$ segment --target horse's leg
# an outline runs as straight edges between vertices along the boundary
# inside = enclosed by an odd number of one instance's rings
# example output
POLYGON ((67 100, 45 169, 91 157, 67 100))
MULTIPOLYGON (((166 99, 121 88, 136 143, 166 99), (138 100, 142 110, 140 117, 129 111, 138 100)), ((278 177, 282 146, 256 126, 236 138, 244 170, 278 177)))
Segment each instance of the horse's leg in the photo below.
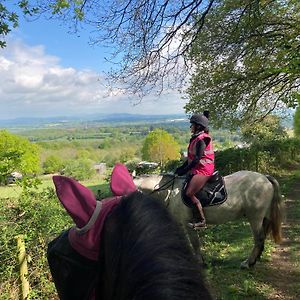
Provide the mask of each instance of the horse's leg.
POLYGON ((261 255, 264 250, 265 239, 266 239, 269 232, 270 231, 271 221, 265 217, 263 220, 262 232, 263 238, 264 238, 258 254, 257 259, 258 260, 260 259, 261 255))
POLYGON ((199 236, 197 230, 192 230, 186 226, 183 226, 185 234, 191 247, 193 253, 197 259, 200 263, 202 265, 204 264, 204 260, 201 251, 201 244, 199 236))
POLYGON ((253 235, 254 241, 254 246, 250 255, 246 260, 241 263, 240 267, 243 268, 248 268, 254 266, 257 260, 261 255, 264 249, 264 244, 266 236, 266 227, 268 226, 267 221, 268 223, 267 219, 256 218, 256 219, 250 221, 250 223, 253 235))

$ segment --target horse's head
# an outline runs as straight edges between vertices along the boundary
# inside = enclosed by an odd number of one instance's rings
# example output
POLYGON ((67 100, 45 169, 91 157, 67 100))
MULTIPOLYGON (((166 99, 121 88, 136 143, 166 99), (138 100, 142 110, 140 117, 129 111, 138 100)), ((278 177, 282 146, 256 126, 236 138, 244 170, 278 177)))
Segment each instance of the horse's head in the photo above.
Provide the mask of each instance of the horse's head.
POLYGON ((137 299, 210 299, 209 294, 203 283, 199 271, 199 267, 193 258, 184 236, 176 223, 161 204, 148 196, 137 191, 127 170, 123 165, 117 165, 113 172, 111 182, 111 189, 116 196, 102 200, 99 204, 92 193, 85 187, 73 179, 60 176, 54 177, 54 182, 59 199, 74 221, 76 226, 61 235, 49 244, 48 253, 48 259, 50 267, 58 293, 61 299, 110 299, 114 300, 137 299))
POLYGON ((54 176, 53 179, 57 195, 60 201, 73 220, 76 226, 70 229, 69 234, 69 240, 73 248, 82 255, 92 260, 97 260, 98 256, 101 233, 106 217, 111 211, 120 201, 120 197, 136 190, 136 188, 125 166, 121 164, 117 164, 113 171, 110 185, 112 191, 115 196, 110 198, 103 199, 102 201, 97 201, 93 193, 87 188, 75 180, 64 176, 54 176))
POLYGON ((54 176, 53 180, 58 198, 76 225, 62 234, 48 245, 48 259, 51 271, 59 294, 62 299, 83 299, 82 296, 92 292, 90 287, 95 280, 95 263, 98 259, 101 239, 105 221, 107 217, 120 202, 122 196, 137 190, 125 166, 118 164, 114 168, 110 184, 114 197, 104 199, 101 201, 97 201, 93 193, 86 187, 82 185, 74 179, 63 176, 54 176))

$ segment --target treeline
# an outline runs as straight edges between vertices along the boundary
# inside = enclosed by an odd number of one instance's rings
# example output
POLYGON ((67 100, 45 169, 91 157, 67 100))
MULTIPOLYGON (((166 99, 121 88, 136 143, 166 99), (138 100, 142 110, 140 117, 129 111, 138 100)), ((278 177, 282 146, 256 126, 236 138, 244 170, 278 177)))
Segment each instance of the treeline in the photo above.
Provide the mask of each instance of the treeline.
MULTIPOLYGON (((189 123, 185 121, 181 121, 179 122, 169 122, 151 124, 125 125, 118 125, 95 127, 91 125, 69 128, 57 128, 35 129, 18 132, 16 134, 26 137, 32 142, 49 141, 53 141, 57 140, 61 141, 65 140, 70 141, 79 139, 80 140, 98 139, 100 140, 105 139, 110 137, 114 138, 122 136, 127 138, 131 136, 135 137, 144 137, 151 131, 157 128, 163 129, 172 135, 179 143, 186 144, 190 138, 189 123)), ((240 141, 240 132, 233 133, 226 130, 216 130, 212 129, 211 132, 215 141, 221 143, 228 140, 235 141, 240 141)))
MULTIPOLYGON (((142 151, 143 143, 148 134, 154 130, 160 128, 172 135, 182 151, 186 150, 190 135, 189 126, 188 122, 175 122, 171 123, 165 123, 145 124, 109 127, 90 127, 35 129, 21 132, 20 135, 27 137, 30 141, 38 146, 40 150, 41 170, 42 173, 52 173, 76 167, 75 165, 80 163, 81 168, 90 164, 91 166, 100 163, 106 163, 107 167, 111 167, 117 162, 127 163, 138 162, 142 160, 142 151)), ((214 139, 215 148, 218 150, 233 146, 240 141, 240 136, 238 132, 234 134, 224 130, 212 130, 212 135, 214 139)), ((91 172, 87 170, 83 176, 90 176, 91 172)))
MULTIPOLYGON (((30 140, 31 144, 39 148, 40 170, 35 170, 34 174, 62 173, 79 178, 88 178, 95 173, 93 167, 100 163, 105 163, 107 167, 111 167, 117 162, 121 162, 135 166, 139 162, 143 160, 153 161, 151 158, 145 158, 145 154, 149 149, 143 153, 143 146, 150 132, 153 132, 159 128, 173 137, 181 152, 186 151, 190 136, 189 126, 188 122, 175 122, 169 123, 142 124, 100 127, 90 127, 35 129, 30 131, 25 131, 18 133, 30 140), (78 175, 78 169, 82 173, 78 175)), ((252 126, 248 131, 243 130, 234 133, 224 130, 211 130, 216 152, 216 160, 217 168, 225 175, 238 170, 244 169, 270 173, 288 163, 289 159, 297 159, 299 145, 296 139, 289 139, 280 126, 271 124, 275 129, 270 130, 269 122, 262 126, 262 122, 257 128, 252 126)), ((13 151, 15 146, 14 137, 10 137, 3 131, 3 138, 11 140, 11 151, 7 154, 7 145, 3 152, 4 158, 13 151)), ((170 160, 170 164, 163 163, 162 171, 169 171, 165 168, 173 168, 177 163, 170 160)), ((10 161, 8 159, 4 169, 11 172, 16 170, 11 165, 8 169, 7 165, 10 161)), ((22 155, 24 147, 19 146, 18 150, 22 155)), ((20 157, 19 153, 13 157, 20 157)), ((23 173, 24 170, 17 170, 23 173)))
POLYGON ((239 149, 237 148, 229 148, 222 151, 216 152, 216 168, 220 171, 223 176, 241 170, 250 170, 267 174, 271 174, 282 175, 285 170, 289 170, 299 166, 300 162, 300 139, 296 138, 285 138, 278 140, 268 140, 264 142, 254 143, 248 147, 239 149))

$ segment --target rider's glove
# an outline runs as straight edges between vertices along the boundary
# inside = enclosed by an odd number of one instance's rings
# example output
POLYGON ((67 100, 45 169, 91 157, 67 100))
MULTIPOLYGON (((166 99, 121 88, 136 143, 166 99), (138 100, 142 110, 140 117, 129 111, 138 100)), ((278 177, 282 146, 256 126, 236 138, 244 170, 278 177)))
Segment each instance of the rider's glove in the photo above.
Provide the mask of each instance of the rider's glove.
POLYGON ((176 168, 176 169, 174 173, 178 175, 178 176, 182 176, 182 175, 186 174, 187 171, 186 171, 184 166, 183 166, 176 168))

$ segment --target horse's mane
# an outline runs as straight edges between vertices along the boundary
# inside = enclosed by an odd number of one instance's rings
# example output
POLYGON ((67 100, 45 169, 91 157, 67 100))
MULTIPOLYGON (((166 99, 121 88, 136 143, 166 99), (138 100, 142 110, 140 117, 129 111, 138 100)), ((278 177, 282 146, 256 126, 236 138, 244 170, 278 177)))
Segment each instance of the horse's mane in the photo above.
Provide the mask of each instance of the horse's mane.
POLYGON ((199 265, 194 258, 191 252, 183 233, 164 207, 158 202, 148 196, 136 192, 124 198, 107 219, 104 229, 99 259, 100 276, 97 299, 123 300, 132 299, 136 300, 197 299, 211 299, 202 279, 199 265))

